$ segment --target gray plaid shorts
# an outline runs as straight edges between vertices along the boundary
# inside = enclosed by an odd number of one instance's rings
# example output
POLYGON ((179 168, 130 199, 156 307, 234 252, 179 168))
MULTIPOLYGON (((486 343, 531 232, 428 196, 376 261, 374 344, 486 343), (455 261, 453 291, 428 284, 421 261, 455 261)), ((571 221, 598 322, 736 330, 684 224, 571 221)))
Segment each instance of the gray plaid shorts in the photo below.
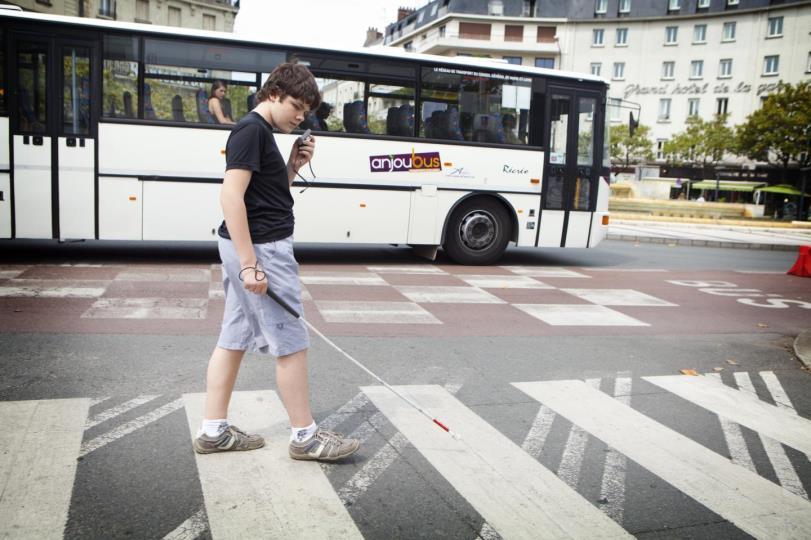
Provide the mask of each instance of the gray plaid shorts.
MULTIPOLYGON (((241 269, 238 255, 232 241, 219 237, 218 244, 222 264, 225 295, 225 306, 221 330, 217 346, 224 349, 270 354, 278 357, 296 353, 309 347, 309 337, 304 321, 295 318, 267 295, 258 295, 245 290, 238 276, 241 269)), ((302 315, 301 286, 298 271, 299 267, 293 253, 293 241, 292 236, 282 240, 254 245, 258 263, 265 273, 269 288, 284 300, 296 311, 302 315)))

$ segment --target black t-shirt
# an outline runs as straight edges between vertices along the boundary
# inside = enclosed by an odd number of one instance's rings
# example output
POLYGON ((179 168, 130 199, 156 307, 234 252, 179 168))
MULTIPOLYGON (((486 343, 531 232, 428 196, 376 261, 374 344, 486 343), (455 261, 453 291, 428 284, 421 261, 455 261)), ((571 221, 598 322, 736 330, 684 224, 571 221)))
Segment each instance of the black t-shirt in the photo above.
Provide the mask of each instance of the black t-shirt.
MULTIPOLYGON (((275 142, 271 125, 258 113, 250 112, 235 125, 228 139, 226 150, 226 170, 240 169, 253 171, 244 197, 251 240, 255 244, 280 240, 292 235, 294 230, 293 201, 290 189, 286 164, 275 142)), ((224 220, 219 229, 219 235, 224 238, 231 239, 224 220)))

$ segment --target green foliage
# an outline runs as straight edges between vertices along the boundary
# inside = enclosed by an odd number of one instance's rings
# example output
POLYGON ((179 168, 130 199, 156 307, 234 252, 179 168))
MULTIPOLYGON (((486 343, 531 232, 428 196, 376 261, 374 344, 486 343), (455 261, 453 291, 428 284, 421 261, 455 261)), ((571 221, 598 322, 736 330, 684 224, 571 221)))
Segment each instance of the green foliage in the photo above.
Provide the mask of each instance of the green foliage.
POLYGON ((811 82, 806 81, 793 85, 780 82, 777 92, 768 97, 761 108, 749 115, 744 123, 740 125, 736 131, 736 146, 739 152, 754 160, 767 162, 787 167, 790 162, 796 162, 802 167, 811 165, 811 82))
POLYGON ((644 125, 639 125, 631 137, 628 125, 623 124, 616 126, 612 126, 609 131, 610 149, 610 154, 612 161, 620 163, 627 167, 633 164, 654 160, 653 143, 649 140, 650 128, 644 125))
POLYGON ((681 164, 686 163, 708 167, 722 160, 724 155, 735 151, 734 136, 734 130, 726 125, 727 115, 716 115, 712 121, 706 121, 697 116, 690 116, 686 122, 687 127, 684 131, 677 134, 664 144, 664 151, 670 161, 681 164))

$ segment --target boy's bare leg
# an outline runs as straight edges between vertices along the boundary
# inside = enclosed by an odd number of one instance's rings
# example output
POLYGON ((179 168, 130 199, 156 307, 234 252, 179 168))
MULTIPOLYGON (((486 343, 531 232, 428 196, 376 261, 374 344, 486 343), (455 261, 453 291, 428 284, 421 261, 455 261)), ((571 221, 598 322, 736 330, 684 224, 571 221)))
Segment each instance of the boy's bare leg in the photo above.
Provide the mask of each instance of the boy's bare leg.
POLYGON ((231 350, 215 347, 208 366, 207 375, 207 387, 205 413, 205 419, 227 419, 228 407, 237 376, 241 361, 246 352, 238 350, 231 350))
POLYGON ((296 427, 305 427, 311 425, 313 421, 310 408, 307 360, 307 349, 288 355, 278 357, 276 368, 276 377, 280 395, 288 414, 291 426, 296 427))

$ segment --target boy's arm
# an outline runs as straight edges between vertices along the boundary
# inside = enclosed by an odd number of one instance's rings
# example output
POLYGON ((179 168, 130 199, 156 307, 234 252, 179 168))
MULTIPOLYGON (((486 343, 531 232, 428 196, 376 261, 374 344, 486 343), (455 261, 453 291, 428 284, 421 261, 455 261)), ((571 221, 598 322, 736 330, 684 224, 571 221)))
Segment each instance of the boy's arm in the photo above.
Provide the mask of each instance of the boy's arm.
MULTIPOLYGON (((220 202, 222 207, 227 229, 238 255, 240 262, 240 270, 249 267, 257 267, 257 261, 248 225, 247 213, 244 201, 244 196, 251 179, 252 171, 243 169, 228 169, 225 174, 220 196, 220 202)), ((255 272, 247 271, 242 274, 244 287, 249 291, 259 294, 265 294, 267 285, 266 280, 257 282, 255 272)))
POLYGON ((288 182, 292 185, 298 170, 312 159, 314 153, 315 143, 315 138, 311 135, 307 140, 300 143, 294 143, 287 163, 288 182))

